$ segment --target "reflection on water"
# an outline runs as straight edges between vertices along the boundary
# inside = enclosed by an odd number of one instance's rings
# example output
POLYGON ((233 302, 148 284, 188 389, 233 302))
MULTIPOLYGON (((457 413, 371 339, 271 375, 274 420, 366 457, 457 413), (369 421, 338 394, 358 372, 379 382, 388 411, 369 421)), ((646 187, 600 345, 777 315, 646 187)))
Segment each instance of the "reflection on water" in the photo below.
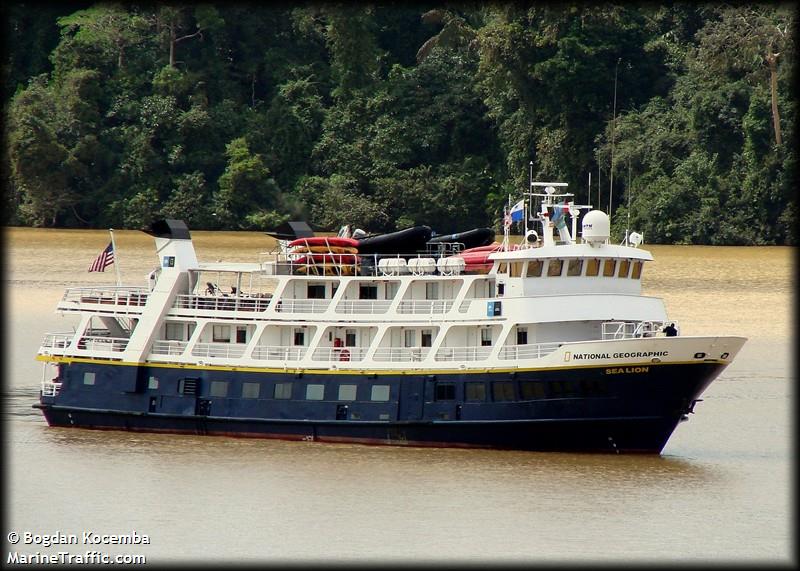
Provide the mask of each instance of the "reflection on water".
MULTIPOLYGON (((786 561, 790 556, 789 527, 790 364, 788 311, 773 311, 765 321, 765 308, 788 308, 791 303, 791 250, 787 248, 719 248, 656 246, 643 282, 646 294, 663 298, 671 316, 681 324, 682 334, 741 334, 750 338, 736 361, 710 386, 688 422, 680 424, 661 457, 386 447, 49 428, 32 404, 37 400, 43 366, 33 358, 45 331, 69 331, 76 320, 53 314, 64 287, 116 282, 112 268, 102 274, 87 274, 88 265, 109 241, 107 232, 6 229, 7 361, 4 416, 10 461, 9 528, 40 533, 93 531, 126 534, 132 529, 151 535, 151 546, 116 551, 145 554, 150 561, 524 561, 786 561)), ((200 260, 253 261, 274 242, 263 234, 193 232, 200 260)), ((115 231, 123 282, 141 284, 156 262, 152 239, 141 232, 115 231)))

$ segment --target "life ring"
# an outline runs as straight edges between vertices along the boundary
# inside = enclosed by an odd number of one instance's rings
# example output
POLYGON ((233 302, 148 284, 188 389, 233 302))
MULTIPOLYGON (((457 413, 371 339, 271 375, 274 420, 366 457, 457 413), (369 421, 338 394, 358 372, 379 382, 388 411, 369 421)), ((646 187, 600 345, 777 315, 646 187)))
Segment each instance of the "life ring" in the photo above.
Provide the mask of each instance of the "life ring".
POLYGON ((350 359, 350 353, 348 349, 342 349, 339 356, 339 360, 342 361, 349 361, 350 359))

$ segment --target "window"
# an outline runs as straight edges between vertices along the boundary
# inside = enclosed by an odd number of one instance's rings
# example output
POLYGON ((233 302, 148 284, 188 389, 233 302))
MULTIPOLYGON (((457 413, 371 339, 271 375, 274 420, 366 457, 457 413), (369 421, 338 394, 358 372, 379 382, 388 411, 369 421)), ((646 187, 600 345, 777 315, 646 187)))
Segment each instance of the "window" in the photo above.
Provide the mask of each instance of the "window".
POLYGON ((510 401, 514 400, 514 389, 512 381, 496 381, 492 383, 493 401, 510 401))
POLYGON ((492 334, 491 329, 487 328, 483 328, 485 329, 481 329, 481 346, 492 346, 492 334))
POLYGON ((510 277, 521 277, 522 271, 523 262, 513 262, 509 264, 510 272, 510 277))
POLYGON ((586 276, 591 277, 597 276, 599 274, 600 260, 595 258, 588 260, 586 272, 586 276))
POLYGON ((308 284, 307 287, 307 299, 325 299, 325 284, 308 284))
POLYGON ((544 263, 543 264, 543 260, 532 260, 528 262, 526 274, 527 277, 541 277, 544 263))
POLYGON ((439 299, 439 282, 427 282, 426 285, 426 300, 434 300, 439 299))
POLYGON ((306 388, 306 400, 323 400, 324 396, 324 384, 309 384, 306 388))
POLYGON ((610 260, 605 260, 603 268, 603 276, 608 277, 613 277, 615 272, 616 260, 612 260, 608 259, 610 260))
POLYGON ((377 285, 361 285, 359 289, 359 299, 366 300, 376 300, 378 291, 377 285))
POLYGON ((523 381, 520 383, 522 399, 525 400, 532 400, 545 398, 545 391, 543 382, 533 381, 523 381))
POLYGON ((465 396, 466 400, 471 401, 485 401, 486 397, 486 392, 485 383, 481 382, 466 382, 465 385, 465 396))
POLYGON ((94 372, 85 372, 83 376, 83 384, 86 385, 95 385, 96 379, 96 373, 94 372))
POLYGON ((283 383, 276 383, 274 389, 274 399, 290 399, 292 395, 292 382, 285 382, 283 383))
POLYGON ((242 398, 259 398, 260 394, 260 383, 254 382, 244 382, 242 385, 242 398))
POLYGON ((432 347, 432 330, 426 329, 427 330, 422 330, 421 335, 421 344, 420 342, 421 347, 432 347))
POLYGON ((632 279, 638 279, 641 277, 641 273, 643 264, 644 263, 640 261, 636 261, 633 265, 633 270, 631 276, 632 279))
POLYGON ((236 343, 243 344, 247 343, 247 331, 246 327, 241 327, 241 326, 236 328, 236 343))
POLYGON ((184 340, 183 334, 184 328, 184 324, 175 322, 166 322, 165 327, 165 340, 184 340))
POLYGON ((356 347, 356 330, 352 329, 345 329, 345 346, 350 347, 356 347))
POLYGON ((567 276, 580 276, 582 271, 583 263, 583 259, 571 259, 568 263, 567 276))
POLYGON ((150 376, 148 382, 148 389, 154 390, 159 388, 159 381, 156 377, 150 376))
POLYGON ((210 396, 215 397, 227 397, 228 391, 228 381, 223 381, 217 380, 215 381, 211 381, 210 390, 210 396))
POLYGON ((222 342, 229 343, 231 335, 231 330, 229 325, 213 325, 212 332, 212 337, 214 342, 222 342))
POLYGON ((556 277, 561 275, 563 264, 563 260, 555 259, 551 259, 548 263, 547 275, 551 277, 556 277))
POLYGON ((497 296, 499 297, 504 295, 505 285, 504 283, 500 283, 498 284, 497 285, 497 296))
POLYGON ((416 330, 404 330, 404 347, 416 347, 416 330))
POLYGON ((373 385, 371 391, 371 401, 388 401, 390 394, 390 385, 373 385))
POLYGON ((528 334, 527 327, 516 327, 516 341, 517 345, 526 345, 528 342, 528 334))
POLYGON ((293 346, 305 346, 305 330, 302 328, 295 328, 293 332, 293 346))
POLYGON ((506 274, 508 273, 507 267, 507 263, 503 262, 502 262, 498 264, 498 268, 497 273, 501 273, 506 274))
POLYGON ((618 274, 617 272, 617 277, 622 278, 627 278, 629 273, 630 267, 630 260, 621 260, 619 263, 618 274))
POLYGON ((450 400, 455 400, 455 383, 436 383, 435 388, 435 401, 450 400))
POLYGON ((357 386, 353 384, 343 384, 339 386, 338 396, 338 400, 343 401, 352 401, 356 400, 356 392, 357 386))

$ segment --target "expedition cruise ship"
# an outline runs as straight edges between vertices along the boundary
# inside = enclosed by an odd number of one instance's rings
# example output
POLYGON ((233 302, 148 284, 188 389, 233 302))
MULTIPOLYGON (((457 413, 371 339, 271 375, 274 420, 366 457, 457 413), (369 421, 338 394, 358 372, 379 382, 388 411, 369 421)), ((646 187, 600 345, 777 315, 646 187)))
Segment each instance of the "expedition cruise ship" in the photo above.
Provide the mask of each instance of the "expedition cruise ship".
POLYGON ((642 295, 641 278, 651 257, 634 233, 619 246, 609 242, 609 218, 604 212, 575 204, 562 183, 535 183, 506 217, 504 243, 467 248, 461 242, 432 241, 404 249, 402 245, 374 247, 375 238, 309 237, 282 243, 281 251, 253 263, 202 263, 197 260, 189 230, 182 221, 162 220, 152 226, 158 265, 144 285, 67 289, 56 310, 80 318, 72 332, 46 334, 36 358, 45 362, 40 401, 36 405, 53 426, 398 445, 660 453, 676 426, 691 413, 706 387, 730 364, 746 340, 738 336, 679 336, 661 299, 642 295), (523 244, 511 247, 507 230, 522 212, 523 244), (530 221, 538 222, 542 235, 527 228, 530 221))

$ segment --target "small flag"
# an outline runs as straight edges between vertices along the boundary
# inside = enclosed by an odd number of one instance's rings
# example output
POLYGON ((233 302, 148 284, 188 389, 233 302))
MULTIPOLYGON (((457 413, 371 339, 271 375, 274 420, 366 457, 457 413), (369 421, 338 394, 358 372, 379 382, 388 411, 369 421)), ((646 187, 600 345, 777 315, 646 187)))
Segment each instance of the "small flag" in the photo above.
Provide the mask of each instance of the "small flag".
POLYGON ((88 272, 104 272, 106 267, 114 263, 114 252, 112 243, 109 243, 108 245, 94 261, 89 268, 88 272))
POLYGON ((512 221, 519 221, 523 219, 524 215, 524 200, 525 199, 521 200, 512 207, 510 211, 512 221))

